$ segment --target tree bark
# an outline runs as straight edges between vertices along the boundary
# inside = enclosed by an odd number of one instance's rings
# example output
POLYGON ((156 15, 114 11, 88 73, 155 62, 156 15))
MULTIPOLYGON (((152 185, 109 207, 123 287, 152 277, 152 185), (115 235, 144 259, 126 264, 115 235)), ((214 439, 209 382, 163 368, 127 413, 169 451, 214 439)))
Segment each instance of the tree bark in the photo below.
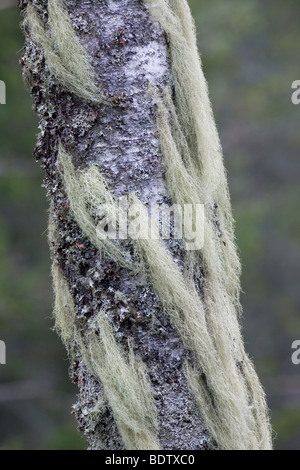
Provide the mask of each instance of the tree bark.
MULTIPOLYGON (((71 292, 82 331, 88 330, 91 320, 103 308, 113 325, 115 337, 120 345, 126 349, 128 339, 133 338, 134 350, 142 359, 147 369, 158 414, 160 446, 164 449, 210 449, 213 445, 188 386, 184 371, 184 360, 192 357, 165 313, 162 305, 146 276, 137 275, 118 265, 107 256, 101 255, 82 232, 72 215, 64 186, 56 165, 58 141, 73 155, 76 168, 86 168, 97 163, 116 199, 134 191, 145 205, 172 203, 167 190, 164 167, 156 120, 156 108, 149 92, 149 83, 161 89, 172 82, 168 45, 165 34, 141 0, 66 0, 65 4, 69 12, 74 28, 90 58, 105 99, 104 104, 95 104, 68 92, 49 71, 40 48, 28 36, 22 61, 25 80, 29 85, 35 108, 40 117, 40 132, 34 155, 46 170, 44 183, 49 201, 54 209, 56 236, 51 241, 51 254, 57 261, 71 292)), ((109 404, 106 399, 91 424, 91 414, 103 393, 101 383, 87 368, 79 354, 71 365, 71 374, 80 389, 74 409, 80 429, 85 435, 90 449, 124 449, 124 444, 109 404)), ((20 9, 24 11, 28 3, 33 5, 42 19, 47 24, 47 0, 20 0, 20 9)), ((183 255, 181 245, 170 242, 169 249, 179 267, 182 263, 183 255)), ((129 251, 130 243, 124 240, 121 245, 129 251)))

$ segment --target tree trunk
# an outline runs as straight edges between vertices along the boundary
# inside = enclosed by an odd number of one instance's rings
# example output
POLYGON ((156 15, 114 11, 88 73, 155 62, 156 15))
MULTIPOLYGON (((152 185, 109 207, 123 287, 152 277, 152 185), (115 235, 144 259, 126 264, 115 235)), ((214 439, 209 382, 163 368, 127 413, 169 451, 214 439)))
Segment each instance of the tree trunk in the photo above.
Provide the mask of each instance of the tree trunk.
POLYGON ((0 7, 0 10, 4 10, 5 9, 14 7, 16 4, 17 3, 13 0, 2 0, 0 7))
MULTIPOLYGON (((155 97, 169 86, 174 99, 176 88, 169 37, 142 0, 65 0, 64 4, 72 23, 59 24, 64 6, 61 0, 19 0, 22 14, 27 13, 25 24, 26 45, 22 61, 24 77, 34 99, 35 108, 40 117, 40 133, 34 154, 46 170, 44 183, 50 203, 50 243, 56 299, 56 324, 70 353, 72 379, 78 384, 79 392, 74 411, 90 449, 210 449, 215 447, 218 433, 204 418, 187 371, 187 364, 197 369, 197 354, 179 324, 172 316, 173 300, 165 299, 167 292, 160 294, 159 282, 155 282, 155 262, 142 252, 148 248, 131 239, 117 240, 111 245, 97 240, 96 225, 101 219, 88 213, 95 197, 92 186, 96 184, 89 171, 97 168, 106 185, 105 194, 109 191, 115 200, 133 193, 147 207, 174 203, 174 198, 168 182, 159 118, 159 100, 155 97), (86 84, 82 79, 79 60, 72 73, 74 44, 68 34, 70 24, 87 54, 92 67, 86 69, 86 84), (138 269, 142 259, 145 269, 138 269)), ((172 238, 161 243, 176 270, 183 276, 187 265, 183 243, 172 238)), ((196 266, 191 266, 198 276, 187 277, 201 302, 205 296, 204 281, 207 271, 200 257, 196 266)), ((243 368, 244 353, 238 351, 234 366, 244 382, 247 375, 243 368)), ((204 364, 200 371, 202 388, 207 380, 208 400, 213 388, 204 364)), ((217 201, 213 201, 215 236, 221 238, 220 224, 217 215, 217 201)), ((187 135, 182 145, 192 146, 187 135)), ((163 274, 162 284, 167 283, 167 274, 163 274)), ((218 336, 211 333, 214 342, 218 343, 218 336)), ((175 297, 170 283, 170 297, 175 297)), ((188 42, 191 32, 185 31, 188 42)), ((182 312, 182 322, 188 313, 182 312)), ((83 64, 86 57, 81 52, 83 64)))

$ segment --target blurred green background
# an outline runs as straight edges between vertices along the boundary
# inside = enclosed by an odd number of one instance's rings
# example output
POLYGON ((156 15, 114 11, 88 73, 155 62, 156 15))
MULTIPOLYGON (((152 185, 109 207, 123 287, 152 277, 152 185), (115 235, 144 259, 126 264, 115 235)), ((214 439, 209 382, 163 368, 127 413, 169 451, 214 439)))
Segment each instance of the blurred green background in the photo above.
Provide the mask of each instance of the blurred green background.
MULTIPOLYGON (((276 449, 300 449, 300 367, 291 363, 291 343, 300 338, 300 289, 299 285, 300 245, 300 158, 300 107, 291 103, 291 83, 300 78, 299 48, 300 40, 300 3, 296 0, 213 0, 189 0, 197 25, 198 41, 224 151, 236 221, 237 239, 243 263, 243 277, 244 334, 249 353, 253 358, 267 393, 276 437, 276 449)), ((51 318, 52 300, 49 257, 46 237, 47 205, 42 183, 43 173, 31 156, 37 133, 37 118, 31 109, 32 103, 23 85, 18 60, 22 52, 23 39, 19 30, 20 19, 15 8, 2 9, 0 4, 0 77, 7 84, 7 104, 0 106, 0 337, 7 344, 7 365, 0 365, 0 449, 83 449, 86 444, 77 431, 75 419, 70 414, 71 406, 75 399, 76 389, 68 380, 68 360, 60 341, 51 330, 53 323, 51 318)))

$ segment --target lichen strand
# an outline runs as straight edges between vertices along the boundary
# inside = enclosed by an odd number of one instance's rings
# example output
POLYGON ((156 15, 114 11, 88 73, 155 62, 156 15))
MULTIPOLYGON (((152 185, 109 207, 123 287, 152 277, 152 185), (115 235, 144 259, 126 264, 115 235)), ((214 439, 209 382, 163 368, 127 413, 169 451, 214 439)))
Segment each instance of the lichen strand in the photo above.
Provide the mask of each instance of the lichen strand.
MULTIPOLYGON (((56 164, 58 137, 74 158, 73 164, 80 169, 96 162, 109 183, 110 189, 117 198, 133 190, 146 205, 169 201, 164 176, 164 169, 156 125, 156 110, 148 90, 150 82, 161 90, 170 82, 171 76, 168 61, 165 35, 140 0, 88 0, 84 1, 66 0, 75 29, 88 53, 97 75, 101 80, 105 103, 99 106, 68 93, 48 71, 41 49, 27 37, 22 63, 25 78, 34 99, 34 106, 40 117, 40 133, 34 154, 46 170, 44 183, 48 197, 53 206, 57 235, 50 244, 52 256, 56 258, 67 281, 76 306, 78 328, 86 332, 101 308, 112 322, 117 341, 126 349, 128 338, 134 338, 134 350, 146 364, 158 413, 160 446, 165 449, 205 449, 213 447, 193 398, 188 388, 184 370, 184 359, 194 360, 171 325, 147 277, 135 274, 117 265, 104 255, 99 253, 84 235, 74 220, 56 164)), ((73 410, 91 449, 122 449, 124 445, 116 427, 111 409, 105 401, 95 410, 103 396, 101 386, 84 366, 82 359, 79 355, 71 366, 73 379, 79 386, 78 400, 73 410)), ((21 0, 20 5, 23 10, 28 2, 36 7, 46 22, 47 16, 47 1, 21 0)), ((182 247, 174 242, 169 248, 178 266, 182 266, 182 247)), ((128 241, 121 246, 135 254, 128 241)))
POLYGON ((124 449, 124 444, 120 436, 115 422, 113 418, 112 410, 106 400, 101 398, 103 395, 103 391, 101 385, 93 376, 86 367, 81 358, 77 358, 72 365, 72 376, 73 382, 77 384, 79 389, 78 401, 72 407, 78 422, 78 429, 88 438, 90 445, 90 450, 110 450, 108 449, 120 450, 124 449))

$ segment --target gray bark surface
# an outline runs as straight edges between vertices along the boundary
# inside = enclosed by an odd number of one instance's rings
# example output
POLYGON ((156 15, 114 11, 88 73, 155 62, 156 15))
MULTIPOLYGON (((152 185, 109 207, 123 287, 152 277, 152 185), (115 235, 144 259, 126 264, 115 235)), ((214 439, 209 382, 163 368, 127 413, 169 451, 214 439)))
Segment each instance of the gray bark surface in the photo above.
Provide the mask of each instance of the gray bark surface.
MULTIPOLYGON (((74 27, 90 57, 106 101, 100 105, 90 103, 67 92, 49 72, 40 49, 27 38, 22 63, 25 80, 29 85, 35 108, 40 117, 40 132, 34 154, 45 170, 45 186, 49 200, 53 204, 58 236, 52 242, 51 253, 57 257, 75 302, 78 321, 83 332, 102 307, 112 322, 117 340, 126 350, 128 338, 133 338, 135 353, 140 355, 147 368, 158 412, 160 441, 162 448, 167 450, 178 449, 194 450, 211 448, 211 442, 193 398, 187 386, 183 368, 185 359, 190 356, 178 334, 171 324, 146 276, 137 275, 117 265, 106 256, 101 256, 84 235, 72 217, 62 182, 56 167, 58 138, 75 158, 74 163, 79 169, 97 163, 116 199, 133 191, 146 204, 171 203, 166 186, 163 161, 156 123, 156 108, 148 90, 150 82, 161 88, 172 82, 166 37, 160 26, 155 22, 141 0, 67 0, 66 2, 74 27)), ((102 393, 101 384, 87 371, 79 354, 71 369, 71 374, 80 389, 74 410, 81 431, 85 434, 90 449, 125 449, 107 401, 91 424, 90 414, 102 393)), ((178 241, 170 241, 169 250, 180 266, 182 262, 182 248, 178 241)), ((31 0, 45 21, 47 17, 47 0, 31 0)), ((129 241, 122 241, 121 245, 129 251, 133 249, 129 241)), ((27 0, 20 0, 21 11, 26 7, 27 0)))

